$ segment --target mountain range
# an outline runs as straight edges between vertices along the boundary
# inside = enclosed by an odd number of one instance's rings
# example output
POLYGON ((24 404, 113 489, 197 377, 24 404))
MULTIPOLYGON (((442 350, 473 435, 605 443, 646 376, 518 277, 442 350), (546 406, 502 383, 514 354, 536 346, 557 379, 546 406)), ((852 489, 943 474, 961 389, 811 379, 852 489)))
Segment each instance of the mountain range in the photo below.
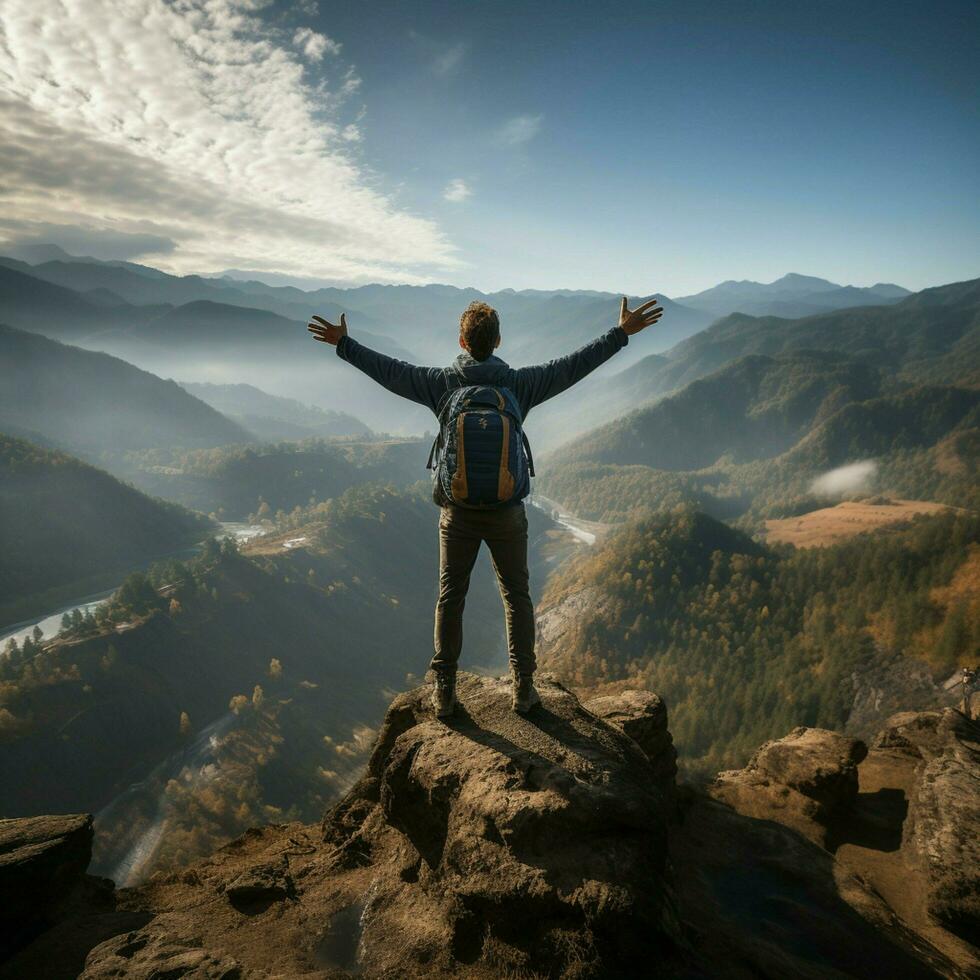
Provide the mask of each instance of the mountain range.
POLYGON ((896 284, 878 283, 869 287, 842 286, 821 278, 790 273, 771 283, 763 283, 747 280, 737 281, 729 280, 696 294, 677 298, 678 303, 719 317, 738 312, 759 316, 768 315, 787 317, 799 317, 846 307, 866 305, 885 305, 910 295, 910 291, 896 284))
POLYGON ((570 412, 547 405, 534 418, 535 425, 541 423, 549 446, 671 393, 746 356, 759 354, 769 356, 799 351, 820 350, 841 352, 892 375, 914 381, 971 386, 980 385, 980 279, 926 289, 886 306, 862 306, 793 319, 772 316, 756 317, 738 313, 727 316, 661 354, 652 354, 614 375, 586 379, 570 412))
POLYGON ((6 383, 0 389, 0 430, 93 458, 104 452, 115 453, 159 447, 205 447, 252 441, 250 433, 171 381, 164 380, 118 358, 58 342, 37 334, 0 325, 0 363, 6 383))
MULTIPOLYGON (((491 303, 500 311, 504 341, 499 354, 516 366, 550 360, 593 339, 616 321, 619 294, 572 290, 501 290, 493 293, 435 284, 425 286, 369 285, 351 288, 323 287, 311 290, 236 277, 174 276, 133 262, 111 262, 75 257, 55 247, 38 245, 18 252, 23 258, 0 258, 0 312, 7 323, 120 356, 156 373, 178 375, 182 366, 189 366, 182 376, 195 383, 247 382, 277 395, 302 398, 324 408, 354 414, 375 429, 408 433, 426 429, 426 415, 377 392, 365 395, 365 384, 323 357, 311 363, 309 341, 302 326, 314 311, 335 321, 346 310, 352 334, 383 353, 418 363, 445 364, 457 354, 455 327, 462 309, 475 299, 491 303)), ((718 317, 735 312, 792 316, 861 304, 895 302, 908 292, 897 286, 845 287, 820 279, 792 274, 772 284, 726 283, 680 300, 659 296, 666 312, 657 331, 628 347, 597 376, 609 376, 699 333, 718 317)), ((630 297, 633 304, 647 297, 630 297)))
POLYGON ((368 427, 354 417, 342 412, 331 412, 287 398, 277 397, 248 384, 229 384, 225 385, 182 383, 182 387, 193 395, 240 424, 259 438, 268 441, 294 441, 316 437, 329 438, 372 435, 368 427))

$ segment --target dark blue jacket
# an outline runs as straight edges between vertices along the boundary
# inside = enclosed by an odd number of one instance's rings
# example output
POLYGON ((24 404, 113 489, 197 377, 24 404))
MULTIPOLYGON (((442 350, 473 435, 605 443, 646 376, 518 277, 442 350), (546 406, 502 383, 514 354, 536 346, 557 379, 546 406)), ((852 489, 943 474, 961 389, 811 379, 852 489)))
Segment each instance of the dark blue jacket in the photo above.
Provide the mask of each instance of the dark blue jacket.
POLYGON ((465 351, 447 368, 420 367, 382 354, 362 345, 349 336, 342 337, 336 348, 337 354, 393 393, 427 406, 437 415, 442 396, 449 390, 468 385, 490 385, 508 388, 515 395, 524 418, 532 408, 568 389, 601 365, 627 344, 629 338, 620 327, 615 327, 575 352, 542 365, 514 369, 494 354, 481 363, 465 351))

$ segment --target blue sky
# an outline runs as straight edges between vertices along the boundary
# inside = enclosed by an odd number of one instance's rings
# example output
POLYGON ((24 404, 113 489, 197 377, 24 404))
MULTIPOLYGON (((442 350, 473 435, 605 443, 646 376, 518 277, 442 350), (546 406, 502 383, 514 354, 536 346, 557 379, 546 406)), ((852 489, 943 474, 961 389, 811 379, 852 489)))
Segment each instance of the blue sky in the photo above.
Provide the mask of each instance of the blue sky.
MULTIPOLYGON (((980 275, 980 5, 973 3, 645 3, 291 3, 251 10, 235 2, 202 4, 188 30, 207 40, 194 51, 210 72, 186 64, 182 86, 153 85, 169 56, 139 43, 149 17, 124 32, 116 22, 95 23, 96 0, 73 0, 99 29, 120 33, 119 54, 94 53, 90 84, 106 94, 101 115, 85 105, 95 146, 119 155, 119 171, 167 166, 156 180, 131 178, 124 194, 94 175, 92 188, 70 182, 76 214, 94 236, 122 233, 168 243, 152 259, 181 271, 237 267, 323 276, 334 281, 440 281, 484 287, 578 287, 682 295, 730 278, 770 280, 792 270, 862 285, 891 280, 913 288, 980 275), (122 107, 113 87, 132 77, 145 88, 141 103, 122 107), (250 63, 243 106, 231 98, 236 61, 250 63), (204 118, 224 98, 219 127, 204 118), (205 133, 228 128, 215 150, 205 133), (198 104, 185 98, 193 85, 203 86, 198 104), (195 225, 188 213, 212 216, 195 225)), ((51 32, 31 42, 26 25, 13 45, 21 102, 17 125, 36 124, 39 145, 52 138, 43 126, 71 127, 58 96, 38 97, 37 49, 49 54, 51 32)), ((24 176, 24 211, 6 226, 8 238, 56 237, 67 210, 39 217, 24 176)), ((174 61, 186 57, 188 25, 167 11, 174 61)))

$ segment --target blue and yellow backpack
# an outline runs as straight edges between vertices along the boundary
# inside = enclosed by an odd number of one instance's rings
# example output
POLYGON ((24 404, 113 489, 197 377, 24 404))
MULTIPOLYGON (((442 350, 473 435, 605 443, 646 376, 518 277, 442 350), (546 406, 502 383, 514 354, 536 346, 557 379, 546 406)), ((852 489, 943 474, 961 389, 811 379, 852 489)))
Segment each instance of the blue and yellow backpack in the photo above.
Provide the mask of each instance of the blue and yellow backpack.
POLYGON ((448 503, 475 509, 491 509, 515 504, 528 495, 534 471, 530 447, 522 427, 522 413, 510 389, 474 384, 449 391, 439 412, 440 430, 430 452, 427 468, 433 471, 433 496, 438 504, 448 503))

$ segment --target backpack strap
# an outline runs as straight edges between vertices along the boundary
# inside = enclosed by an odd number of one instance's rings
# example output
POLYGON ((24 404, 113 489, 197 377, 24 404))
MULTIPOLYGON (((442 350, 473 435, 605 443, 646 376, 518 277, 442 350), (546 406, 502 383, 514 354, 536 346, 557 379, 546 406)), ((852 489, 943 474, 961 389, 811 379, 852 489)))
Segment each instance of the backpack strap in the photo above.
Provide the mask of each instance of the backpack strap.
POLYGON ((441 425, 442 419, 442 415, 454 391, 460 388, 469 386, 470 383, 464 374, 455 366, 444 368, 444 376, 446 379, 447 386, 446 390, 441 397, 436 408, 436 413, 441 425), (456 382, 451 384, 450 378, 456 382))
POLYGON ((436 412, 439 428, 430 450, 426 466, 426 470, 433 470, 438 460, 442 445, 443 414, 454 392, 460 388, 468 386, 468 381, 463 373, 456 365, 443 369, 447 384, 447 388, 438 404, 436 412), (456 383, 450 385, 450 375, 452 375, 456 383))
POLYGON ((525 433, 522 427, 522 438, 524 450, 527 459, 528 467, 528 474, 531 478, 535 477, 535 473, 533 459, 529 442, 525 433))

